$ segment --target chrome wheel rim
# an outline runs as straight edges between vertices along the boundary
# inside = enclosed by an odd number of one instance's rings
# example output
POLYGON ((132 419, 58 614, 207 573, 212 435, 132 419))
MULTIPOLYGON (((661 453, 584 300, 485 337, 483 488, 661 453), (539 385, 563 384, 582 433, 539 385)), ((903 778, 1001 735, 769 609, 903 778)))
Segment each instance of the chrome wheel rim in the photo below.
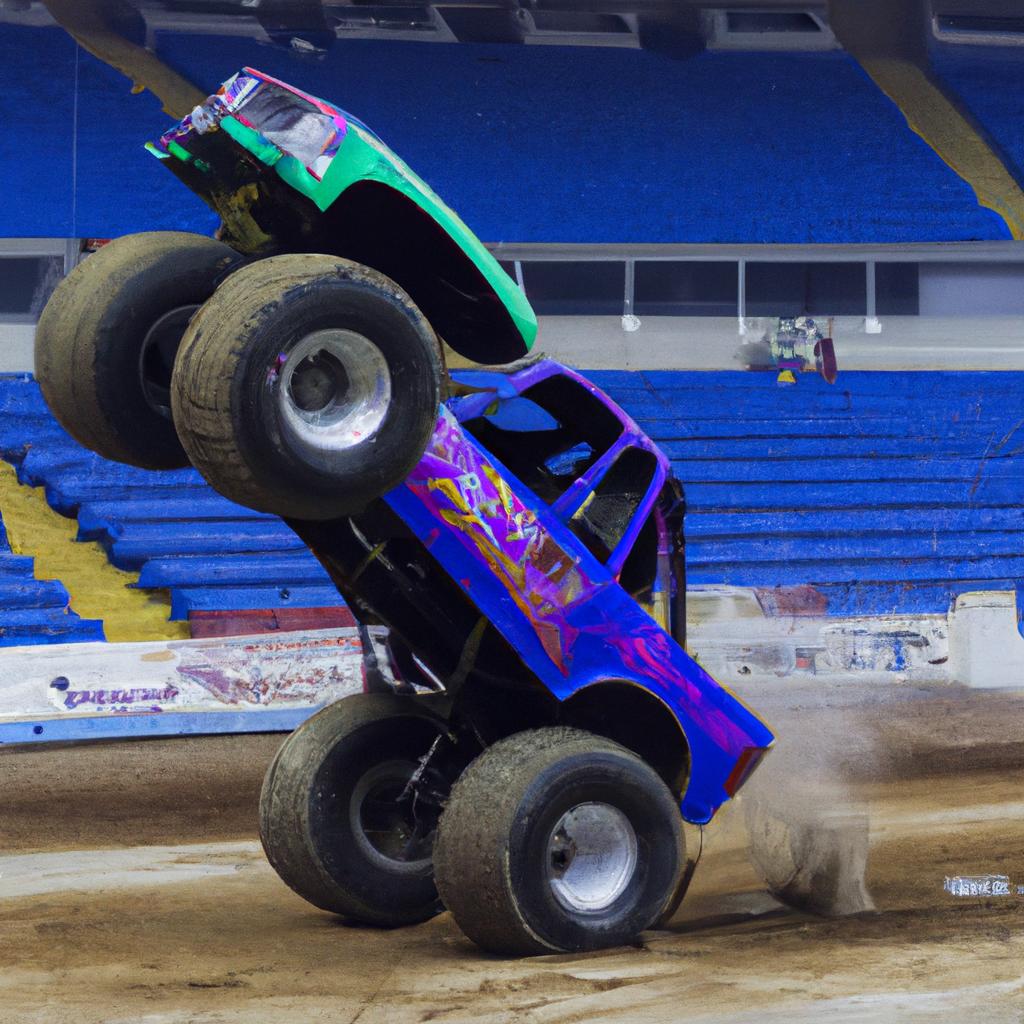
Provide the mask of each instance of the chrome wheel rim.
POLYGON ((278 376, 277 399, 282 425, 292 442, 314 463, 334 453, 344 452, 372 439, 382 424, 391 402, 391 377, 384 355, 373 342, 357 332, 341 329, 325 329, 307 335, 283 357, 278 376))
POLYGON ((635 832, 627 816, 619 808, 606 803, 589 802, 576 805, 563 814, 550 833, 547 846, 547 877, 554 897, 565 908, 576 913, 600 913, 613 904, 626 890, 636 871, 637 863, 637 841, 635 832))

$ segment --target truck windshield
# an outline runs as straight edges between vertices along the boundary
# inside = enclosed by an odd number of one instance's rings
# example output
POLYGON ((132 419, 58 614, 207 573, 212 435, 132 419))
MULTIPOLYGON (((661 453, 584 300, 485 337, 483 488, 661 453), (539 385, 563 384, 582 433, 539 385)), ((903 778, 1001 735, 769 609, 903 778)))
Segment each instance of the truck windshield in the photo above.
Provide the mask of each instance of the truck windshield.
POLYGON ((340 141, 340 133, 334 118, 300 96, 271 83, 265 83, 242 103, 236 116, 244 123, 257 130, 268 140, 284 152, 294 157, 321 178, 340 141))
POLYGON ((463 427, 540 498, 547 503, 553 503, 610 448, 623 432, 622 423, 602 402, 571 377, 554 375, 526 389, 520 396, 496 400, 483 414, 463 423, 463 427))
MULTIPOLYGON (((520 395, 496 400, 480 415, 463 422, 462 426, 541 500, 552 505, 619 440, 624 424, 597 396, 570 377, 555 374, 524 390, 520 395)), ((658 470, 657 456, 644 448, 625 446, 566 523, 583 545, 605 565, 629 532, 639 514, 651 511, 643 506, 658 470)), ((637 527, 633 536, 652 540, 653 522, 646 532, 637 527)), ((627 555, 622 551, 618 562, 627 555)))

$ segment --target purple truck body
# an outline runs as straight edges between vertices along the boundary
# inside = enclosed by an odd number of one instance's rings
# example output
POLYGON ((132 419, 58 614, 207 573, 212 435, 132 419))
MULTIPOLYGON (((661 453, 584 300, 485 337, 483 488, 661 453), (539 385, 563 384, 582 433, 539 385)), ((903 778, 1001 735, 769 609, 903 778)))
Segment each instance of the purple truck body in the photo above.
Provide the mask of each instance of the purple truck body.
MULTIPOLYGON (((517 652, 527 668, 560 702, 588 687, 613 680, 642 687, 671 709, 689 749, 690 774, 681 801, 682 815, 689 821, 704 824, 739 787, 774 741, 771 732, 750 710, 706 673, 658 621, 619 584, 623 567, 649 517, 654 517, 659 564, 678 557, 658 502, 672 473, 668 460, 631 419, 602 392, 575 372, 545 359, 511 375, 481 372, 468 377, 481 391, 452 399, 443 407, 426 454, 405 482, 383 497, 471 601, 517 652), (620 434, 552 504, 545 503, 466 427, 487 414, 510 423, 509 413, 537 385, 557 377, 573 382, 599 401, 621 426, 620 434), (627 453, 644 452, 651 478, 608 558, 601 560, 574 530, 574 524, 614 465, 627 453)), ((671 586, 665 573, 656 573, 660 587, 671 586)), ((522 444, 530 445, 530 430, 521 431, 522 444)))

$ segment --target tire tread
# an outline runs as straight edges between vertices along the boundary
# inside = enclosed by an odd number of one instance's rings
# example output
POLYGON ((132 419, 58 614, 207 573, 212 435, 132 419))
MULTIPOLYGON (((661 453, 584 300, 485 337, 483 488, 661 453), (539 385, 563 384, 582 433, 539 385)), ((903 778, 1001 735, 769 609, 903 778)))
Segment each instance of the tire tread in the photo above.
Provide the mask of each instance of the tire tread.
POLYGON ((83 260, 56 288, 40 317, 35 336, 36 377, 49 406, 62 426, 82 445, 110 460, 149 469, 170 469, 189 465, 171 423, 149 423, 146 429, 127 430, 117 422, 118 412, 104 395, 104 371, 112 353, 125 343, 122 318, 130 316, 140 289, 155 288, 186 266, 210 284, 211 293, 216 279, 241 258, 223 242, 197 234, 171 231, 138 233, 117 238, 83 260))

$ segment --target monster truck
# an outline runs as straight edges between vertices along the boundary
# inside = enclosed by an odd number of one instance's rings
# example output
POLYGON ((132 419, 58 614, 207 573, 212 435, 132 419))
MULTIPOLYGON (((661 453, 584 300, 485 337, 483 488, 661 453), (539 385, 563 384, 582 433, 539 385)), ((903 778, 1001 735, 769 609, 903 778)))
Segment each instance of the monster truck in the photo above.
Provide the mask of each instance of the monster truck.
POLYGON ((222 214, 222 239, 152 232, 115 240, 79 265, 56 290, 37 331, 37 378, 58 419, 83 443, 106 457, 153 469, 193 464, 228 498, 281 515, 318 556, 361 623, 388 626, 392 673, 368 673, 367 690, 321 710, 287 739, 268 770, 260 803, 261 834, 268 858, 285 882, 314 905, 357 922, 391 927, 426 920, 447 906, 467 935, 488 950, 515 954, 587 949, 628 941, 673 910, 686 885, 685 821, 704 824, 744 783, 774 740, 766 725, 693 662, 682 647, 682 499, 666 458, 621 409, 579 374, 546 359, 456 382, 448 377, 439 338, 477 363, 502 364, 529 351, 537 325, 524 296, 461 221, 363 125, 334 107, 247 68, 152 147, 182 179, 222 214))

